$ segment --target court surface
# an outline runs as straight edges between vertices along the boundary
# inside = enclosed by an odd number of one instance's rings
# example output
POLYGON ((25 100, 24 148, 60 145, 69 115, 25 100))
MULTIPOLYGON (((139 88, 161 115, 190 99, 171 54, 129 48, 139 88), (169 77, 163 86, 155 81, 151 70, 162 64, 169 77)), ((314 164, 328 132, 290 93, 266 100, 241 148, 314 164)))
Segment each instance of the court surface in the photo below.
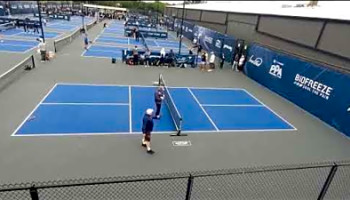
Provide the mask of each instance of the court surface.
MULTIPOLYGON (((146 109, 154 107, 154 86, 129 86, 62 84, 57 84, 38 105, 14 134, 18 136, 81 134, 124 134, 141 133, 141 120, 146 109)), ((171 110, 164 103, 161 112, 161 119, 155 121, 154 133, 167 133, 176 132, 176 128, 172 117, 171 111, 175 114, 177 109, 182 117, 182 132, 194 132, 198 133, 205 132, 209 133, 243 131, 272 131, 295 130, 294 127, 261 102, 247 91, 239 88, 202 88, 180 87, 170 87, 168 89, 170 96, 166 97, 172 100, 177 108, 171 110)))
MULTIPOLYGON (((240 73, 233 72, 229 66, 208 73, 195 69, 129 66, 119 62, 112 64, 110 59, 87 58, 81 57, 82 49, 82 39, 76 39, 61 52, 58 52, 54 62, 36 62, 37 66, 35 70, 27 71, 3 90, 0 96, 0 175, 0 183, 14 183, 57 180, 93 177, 100 177, 142 175, 176 172, 185 172, 279 165, 350 160, 350 141, 339 132, 288 101, 240 73), (150 87, 160 73, 163 74, 176 105, 183 116, 185 122, 191 119, 185 114, 198 112, 200 117, 207 118, 196 101, 186 92, 186 97, 178 97, 177 90, 183 88, 189 88, 196 96, 208 114, 220 131, 199 132, 191 132, 185 137, 170 137, 169 130, 163 133, 158 130, 152 137, 152 148, 156 153, 149 156, 141 145, 140 125, 142 120, 141 115, 148 106, 154 107, 154 88, 150 87), (237 131, 227 132, 223 129, 233 124, 226 119, 219 119, 220 115, 209 111, 210 107, 203 106, 207 104, 239 104, 230 102, 211 101, 208 94, 202 99, 196 88, 225 90, 225 88, 244 89, 262 102, 281 117, 294 126, 297 130, 287 129, 264 131, 237 131), (131 113, 131 121, 128 114, 129 106, 114 106, 107 106, 111 111, 106 111, 100 106, 87 105, 85 110, 82 106, 70 107, 75 110, 67 111, 68 105, 51 105, 54 110, 41 110, 52 107, 39 104, 43 98, 49 102, 62 101, 71 102, 73 96, 65 89, 59 94, 59 86, 67 85, 71 87, 80 84, 108 86, 123 92, 111 95, 85 92, 80 93, 81 98, 72 102, 96 102, 98 98, 103 101, 128 102, 129 86, 132 90, 131 113), (63 132, 61 127, 52 126, 61 111, 66 119, 68 130, 63 136, 48 136, 56 132, 63 132), (40 122, 37 127, 31 127, 27 135, 35 134, 40 137, 11 136, 18 127, 24 128, 36 120, 40 122), (128 125, 128 132, 131 124, 132 132, 124 133, 120 130, 107 134, 96 132, 122 124, 118 120, 128 125), (100 130, 95 130, 86 122, 82 125, 73 122, 78 121, 72 114, 83 114, 89 112, 83 119, 88 119, 100 130), (47 128, 51 130, 51 134, 39 135, 40 128, 44 133, 41 115, 47 120, 52 119, 47 128), (192 146, 173 146, 173 141, 190 141, 192 146), (193 112, 186 111, 187 106, 197 106, 193 112), (102 125, 97 116, 101 116, 108 120, 102 125), (114 117, 111 123, 107 117, 108 112, 114 117), (73 130, 80 133, 71 135, 67 133, 73 130), (85 135, 80 132, 93 132, 91 135, 85 135), (138 106, 140 111, 139 118, 136 114, 138 106), (136 95, 147 96, 144 100, 136 95), (57 82, 65 84, 59 84, 50 92, 57 82), (51 113, 48 118, 46 112, 51 113), (117 115, 126 115, 121 118, 117 115)), ((9 67, 13 66, 24 58, 23 54, 0 54, 3 64, 13 62, 9 67)), ((163 103, 162 118, 155 121, 156 126, 169 126, 175 124, 167 120, 167 108, 163 103)), ((95 38, 103 31, 103 23, 98 23, 89 30, 89 38, 95 38)), ((232 113, 225 106, 214 110, 224 109, 225 116, 232 113)), ((262 120, 262 117, 251 116, 255 121, 262 120)), ((205 126, 213 125, 206 120, 205 126)), ((273 124, 284 124, 282 120, 273 124)), ((198 124, 193 124, 192 128, 198 128, 198 124)), ((241 116, 247 112, 240 112, 241 116)), ((184 123, 183 129, 187 129, 184 123)))
MULTIPOLYGON (((39 33, 33 33, 33 30, 30 30, 30 32, 24 32, 24 29, 10 29, 0 33, 1 34, 3 34, 5 36, 13 36, 24 37, 33 38, 37 38, 41 37, 41 32, 39 29, 39 33)), ((45 38, 50 39, 52 39, 60 36, 62 33, 50 31, 44 31, 45 37, 45 38)))
POLYGON ((39 42, 37 41, 18 40, 8 39, 3 39, 5 40, 0 40, 0 52, 10 52, 21 53, 25 53, 29 51, 38 46, 39 42))

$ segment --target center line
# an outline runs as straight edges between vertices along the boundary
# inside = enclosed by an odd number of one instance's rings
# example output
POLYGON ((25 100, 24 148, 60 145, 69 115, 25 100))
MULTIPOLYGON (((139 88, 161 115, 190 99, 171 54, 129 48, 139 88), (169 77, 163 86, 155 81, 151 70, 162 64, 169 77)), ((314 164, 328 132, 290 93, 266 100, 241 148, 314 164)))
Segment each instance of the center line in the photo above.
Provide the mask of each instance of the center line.
POLYGON ((200 103, 191 90, 192 89, 187 88, 189 92, 190 92, 194 99, 198 104, 204 113, 215 128, 217 132, 218 131, 220 130, 218 128, 208 114, 200 103))

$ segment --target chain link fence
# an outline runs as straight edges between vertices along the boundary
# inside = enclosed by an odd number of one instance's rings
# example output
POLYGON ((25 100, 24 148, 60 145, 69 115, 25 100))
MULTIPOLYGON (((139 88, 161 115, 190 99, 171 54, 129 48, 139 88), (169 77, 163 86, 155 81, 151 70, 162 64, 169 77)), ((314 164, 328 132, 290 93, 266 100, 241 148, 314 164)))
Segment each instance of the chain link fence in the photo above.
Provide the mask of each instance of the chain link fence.
POLYGON ((104 200, 198 200, 205 200, 218 199, 222 200, 241 199, 264 199, 268 200, 275 199, 350 199, 350 162, 340 162, 338 163, 329 162, 325 163, 319 163, 295 165, 286 165, 263 167, 246 168, 211 171, 199 171, 188 173, 177 173, 140 176, 97 178, 75 179, 33 183, 9 184, 0 186, 0 200, 104 200))

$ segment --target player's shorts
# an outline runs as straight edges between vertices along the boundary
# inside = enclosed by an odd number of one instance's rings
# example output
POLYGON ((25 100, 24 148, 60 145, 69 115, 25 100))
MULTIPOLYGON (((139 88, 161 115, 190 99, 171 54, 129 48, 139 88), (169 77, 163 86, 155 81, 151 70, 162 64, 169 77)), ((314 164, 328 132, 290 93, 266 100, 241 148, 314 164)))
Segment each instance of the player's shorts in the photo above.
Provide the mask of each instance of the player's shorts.
POLYGON ((151 134, 149 133, 145 133, 145 141, 150 142, 151 140, 151 134))

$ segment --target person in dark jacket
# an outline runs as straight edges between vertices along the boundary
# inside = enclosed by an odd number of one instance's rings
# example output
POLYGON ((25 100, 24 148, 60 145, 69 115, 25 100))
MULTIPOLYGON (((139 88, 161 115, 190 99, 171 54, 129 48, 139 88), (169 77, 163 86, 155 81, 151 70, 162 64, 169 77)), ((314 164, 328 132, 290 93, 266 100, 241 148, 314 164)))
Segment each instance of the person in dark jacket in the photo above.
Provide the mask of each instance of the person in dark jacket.
POLYGON ((142 146, 147 148, 147 153, 153 154, 154 152, 151 148, 151 133, 153 130, 154 123, 153 122, 153 109, 149 108, 150 109, 147 109, 145 114, 143 118, 142 133, 143 133, 142 146))
POLYGON ((163 86, 159 86, 156 91, 155 93, 155 97, 156 111, 156 115, 155 115, 158 120, 160 117, 160 113, 162 102, 164 98, 164 88, 163 86))

